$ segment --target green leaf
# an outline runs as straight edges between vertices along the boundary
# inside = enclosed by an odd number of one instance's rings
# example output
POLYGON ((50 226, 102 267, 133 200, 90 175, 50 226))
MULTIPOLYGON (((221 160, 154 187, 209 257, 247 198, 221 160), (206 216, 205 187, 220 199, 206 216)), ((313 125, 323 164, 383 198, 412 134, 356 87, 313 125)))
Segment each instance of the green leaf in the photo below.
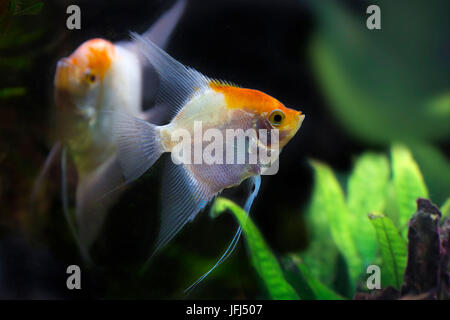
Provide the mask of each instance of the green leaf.
POLYGON ((284 256, 282 260, 282 264, 286 277, 295 289, 302 299, 309 300, 343 300, 344 298, 336 293, 331 289, 326 286, 316 278, 314 276, 309 269, 298 256, 294 255, 284 256))
POLYGON ((21 8, 17 7, 14 8, 13 15, 19 16, 28 15, 35 15, 39 14, 44 4, 43 2, 39 1, 35 2, 34 0, 32 1, 25 1, 21 6, 21 8))
POLYGON ((416 211, 416 201, 418 197, 428 198, 428 192, 418 165, 414 160, 409 150, 403 146, 399 145, 394 145, 391 149, 393 181, 398 213, 398 221, 400 230, 403 236, 406 238, 408 223, 409 220, 416 211))
POLYGON ((311 202, 307 211, 306 219, 309 242, 307 250, 301 253, 301 257, 305 263, 309 266, 313 276, 319 279, 325 284, 329 286, 333 284, 337 269, 335 263, 339 255, 339 251, 332 237, 327 215, 326 211, 321 209, 321 200, 318 194, 320 189, 316 182, 314 188, 311 202))
MULTIPOLYGON (((30 68, 31 64, 31 61, 29 57, 25 56, 20 56, 14 55, 16 56, 6 57, 2 57, 2 59, 0 59, 0 68, 9 68, 13 70, 25 69, 30 68)), ((5 89, 0 89, 0 90, 4 90, 5 89)))
POLYGON ((13 47, 16 48, 26 44, 28 44, 34 41, 37 41, 45 34, 46 30, 45 28, 35 28, 31 30, 28 30, 19 25, 18 24, 17 28, 11 28, 6 34, 2 34, 2 41, 0 41, 0 50, 2 50, 13 47))
POLYGON ((428 190, 435 203, 441 203, 449 197, 450 193, 450 162, 446 155, 437 147, 428 143, 414 142, 409 147, 423 174, 424 180, 428 188, 428 190))
POLYGON ((370 214, 369 218, 376 232, 376 236, 383 261, 383 264, 381 268, 382 279, 384 287, 389 286, 393 286, 398 289, 399 289, 403 281, 403 277, 406 265, 407 257, 407 248, 406 243, 391 219, 381 214, 370 214))
POLYGON ((0 98, 3 99, 14 97, 22 96, 26 94, 26 88, 22 87, 13 87, 9 88, 1 88, 0 91, 0 98))
POLYGON ((386 156, 370 153, 366 153, 360 157, 357 161, 354 169, 348 180, 348 200, 347 198, 348 207, 355 219, 356 228, 353 228, 353 235, 358 251, 361 255, 365 267, 374 261, 377 247, 375 231, 366 216, 371 212, 380 212, 384 210, 385 206, 385 201, 390 170, 388 160, 386 156))
MULTIPOLYGON (((308 215, 316 222, 319 218, 318 225, 312 228, 320 227, 321 231, 326 231, 322 234, 315 234, 313 238, 327 237, 326 227, 328 228, 333 240, 340 252, 345 258, 349 271, 352 292, 356 287, 356 283, 363 270, 362 262, 357 250, 353 237, 352 229, 357 228, 354 217, 350 213, 346 205, 343 192, 335 176, 330 168, 324 164, 313 160, 311 163, 314 169, 315 177, 315 182, 312 200, 308 215)), ((327 264, 334 264, 336 261, 323 261, 327 264)), ((327 248, 322 249, 327 251, 327 248)))
POLYGON ((8 9, 12 14, 15 10, 16 2, 18 0, 10 0, 8 8, 8 9))
POLYGON ((443 220, 443 218, 450 218, 450 198, 448 198, 441 207, 440 210, 442 215, 442 219, 440 220, 443 220))
POLYGON ((301 257, 310 268, 314 276, 322 281, 328 286, 332 285, 337 271, 335 263, 339 254, 337 247, 332 238, 325 211, 319 210, 315 211, 311 206, 308 211, 307 220, 310 242, 307 251, 301 253, 301 257))
POLYGON ((281 268, 277 260, 265 242, 261 234, 250 218, 244 210, 230 200, 219 197, 214 203, 211 209, 211 216, 215 217, 228 209, 232 212, 242 227, 251 257, 252 264, 261 278, 264 282, 271 297, 278 300, 288 300, 299 299, 299 296, 285 278, 281 268))
POLYGON ((450 114, 450 91, 432 98, 429 102, 427 106, 428 106, 431 113, 435 113, 437 116, 446 117, 450 114))
POLYGON ((443 43, 447 43, 446 36, 439 30, 448 30, 447 15, 450 2, 440 1, 439 5, 420 1, 408 1, 408 10, 404 10, 404 4, 400 1, 380 0, 380 5, 382 12, 382 31, 368 30, 365 25, 368 15, 359 10, 350 10, 344 1, 331 0, 329 1, 310 1, 312 11, 316 17, 317 27, 316 32, 311 38, 310 56, 315 73, 329 103, 327 104, 343 127, 360 140, 386 144, 396 141, 427 140, 445 139, 450 133, 448 105, 448 59, 438 54, 443 43))

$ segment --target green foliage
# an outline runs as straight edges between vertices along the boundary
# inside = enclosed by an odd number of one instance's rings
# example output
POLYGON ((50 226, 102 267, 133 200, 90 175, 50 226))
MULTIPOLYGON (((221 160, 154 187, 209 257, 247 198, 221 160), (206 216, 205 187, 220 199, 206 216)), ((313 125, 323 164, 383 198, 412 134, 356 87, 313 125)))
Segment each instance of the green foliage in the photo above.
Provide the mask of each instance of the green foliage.
MULTIPOLYGON (((422 175, 409 150, 401 145, 394 145, 391 149, 391 161, 384 155, 369 152, 362 155, 356 160, 354 169, 347 179, 346 193, 330 167, 318 161, 311 161, 315 182, 311 201, 306 217, 310 234, 310 244, 307 250, 299 255, 294 254, 280 257, 281 264, 265 242, 260 232, 239 206, 224 198, 217 198, 210 213, 214 217, 224 211, 229 210, 233 213, 243 228, 253 266, 263 281, 271 297, 275 299, 344 299, 338 292, 349 298, 353 297, 357 287, 363 289, 367 266, 374 264, 380 265, 383 287, 392 286, 399 289, 403 281, 407 258, 406 232, 401 232, 401 228, 406 225, 416 210, 416 201, 418 197, 426 197, 428 193, 422 175), (339 286, 337 280, 349 282, 346 286, 339 286)), ((441 207, 444 214, 450 211, 450 199, 441 207)))
POLYGON ((336 268, 340 256, 344 257, 349 277, 350 292, 343 293, 352 298, 358 283, 361 283, 367 266, 374 263, 381 264, 383 272, 382 285, 399 287, 402 282, 406 261, 406 227, 409 220, 416 210, 416 198, 427 197, 428 193, 422 175, 409 150, 401 145, 394 145, 391 150, 391 164, 386 156, 372 153, 363 154, 355 163, 355 168, 348 178, 346 195, 329 166, 312 160, 315 179, 313 194, 307 214, 308 229, 311 234, 310 246, 307 251, 301 254, 302 260, 310 269, 312 274, 328 286, 332 285, 336 291, 337 287, 333 282, 333 277, 343 277, 336 268), (386 215, 381 214, 373 215, 368 219, 369 214, 385 211, 386 215))
POLYGON ((314 276, 310 270, 297 255, 290 255, 282 258, 282 265, 285 272, 285 277, 292 285, 302 299, 309 300, 342 300, 344 298, 336 293, 321 282, 314 276))
POLYGON ((383 211, 385 207, 386 189, 388 183, 390 171, 388 159, 383 155, 379 155, 372 153, 366 153, 359 158, 356 163, 353 171, 348 180, 348 197, 347 202, 349 210, 355 219, 355 224, 359 227, 352 230, 356 246, 361 255, 365 267, 374 261, 377 247, 375 236, 375 231, 367 218, 367 212, 379 212, 383 211))
POLYGON ((21 96, 25 95, 26 91, 26 88, 22 87, 13 87, 11 88, 4 88, 0 89, 0 99, 3 98, 8 98, 21 96))
POLYGON ((440 210, 442 214, 442 217, 445 217, 450 218, 450 199, 449 197, 441 207, 440 210))
POLYGON ((411 215, 416 209, 416 205, 415 200, 420 197, 427 198, 428 196, 428 192, 421 173, 410 152, 404 146, 394 145, 391 150, 393 174, 393 182, 397 208, 399 229, 406 238, 408 222, 411 217, 411 215))
POLYGON ((34 15, 39 14, 44 4, 42 1, 30 0, 11 0, 9 4, 9 12, 13 15, 17 16, 28 15, 34 15))
POLYGON ((449 191, 450 165, 444 156, 433 150, 431 155, 427 150, 436 149, 434 143, 450 138, 450 97, 448 83, 448 59, 440 53, 447 42, 444 30, 448 29, 447 18, 450 2, 436 0, 429 2, 414 1, 405 4, 400 1, 379 0, 375 3, 381 7, 381 30, 367 30, 366 25, 367 14, 359 9, 353 12, 343 1, 331 0, 329 1, 310 1, 318 26, 315 34, 311 37, 310 50, 311 61, 318 81, 327 99, 330 110, 343 128, 356 138, 363 141, 387 146, 398 140, 410 148, 428 180, 428 185, 437 202, 444 200, 449 191))
POLYGON ((403 281, 403 277, 407 259, 407 248, 405 240, 401 236, 398 230, 391 219, 381 214, 371 214, 369 217, 376 232, 376 237, 383 261, 383 273, 382 271, 383 282, 385 286, 392 286, 399 289, 403 281))
MULTIPOLYGON (((6 49, 11 50, 20 46, 29 45, 33 42, 39 40, 47 32, 47 22, 41 13, 44 5, 44 1, 32 0, 12 0, 8 1, 0 2, 0 34, 1 38, 0 45, 0 49, 6 49), (37 28, 36 23, 39 23, 37 28)), ((30 59, 36 52, 31 53, 27 52, 21 57, 17 57, 17 52, 12 58, 5 55, 1 58, 10 60, 10 62, 1 61, 0 66, 11 64, 13 66, 17 65, 17 62, 22 65, 31 63, 28 61, 18 61, 18 58, 23 59, 30 59)))
POLYGON ((424 176, 425 182, 429 189, 429 193, 433 195, 433 198, 436 203, 443 203, 450 194, 450 163, 445 154, 438 148, 430 144, 418 143, 409 146, 409 147, 414 157, 417 161, 424 176))
POLYGON ((231 211, 238 221, 243 229, 253 266, 264 283, 270 295, 273 299, 306 299, 311 300, 344 299, 339 295, 315 278, 308 268, 297 255, 292 255, 281 257, 281 266, 277 259, 265 242, 261 234, 250 218, 243 209, 228 199, 222 198, 218 198, 214 203, 210 215, 215 217, 227 210, 231 211))
POLYGON ((315 185, 313 193, 314 194, 308 215, 310 216, 319 215, 323 215, 330 232, 333 241, 336 245, 338 249, 345 258, 348 266, 350 278, 350 285, 353 291, 356 286, 356 281, 358 277, 362 272, 362 262, 357 250, 356 244, 352 236, 352 226, 356 226, 354 217, 347 208, 343 192, 338 182, 331 169, 327 166, 314 160, 312 164, 315 174, 315 185))
POLYGON ((446 17, 449 6, 448 2, 440 1, 440 5, 434 5, 420 1, 408 2, 408 11, 403 8, 404 4, 397 1, 381 0, 377 3, 382 9, 382 31, 370 31, 365 26, 367 16, 363 12, 353 13, 340 1, 310 1, 318 22, 317 33, 312 38, 311 55, 318 78, 330 101, 330 107, 351 132, 360 137, 372 141, 390 143, 394 140, 406 141, 432 139, 447 137, 450 133, 450 114, 448 94, 448 74, 443 65, 448 65, 445 57, 438 54, 446 40, 441 30, 446 29, 446 17), (408 29, 408 33, 402 28, 397 26, 403 26, 408 29))
MULTIPOLYGON (((321 279, 326 285, 330 286, 334 282, 335 269, 335 265, 329 261, 336 261, 339 255, 339 251, 336 244, 333 240, 329 226, 328 217, 326 210, 322 210, 322 205, 327 206, 322 198, 318 197, 314 197, 312 200, 307 218, 308 225, 312 227, 308 229, 311 241, 308 251, 301 255, 303 260, 309 267, 312 273, 315 277, 321 279)), ((318 194, 317 188, 319 188, 316 184, 314 194, 318 194)))
POLYGON ((277 260, 265 242, 261 234, 257 228, 253 223, 244 210, 230 200, 223 198, 219 198, 215 201, 211 211, 211 216, 215 217, 228 209, 231 211, 241 225, 248 245, 251 257, 252 263, 258 274, 264 282, 269 293, 273 299, 288 300, 299 299, 298 295, 292 287, 286 280, 279 264, 277 260))

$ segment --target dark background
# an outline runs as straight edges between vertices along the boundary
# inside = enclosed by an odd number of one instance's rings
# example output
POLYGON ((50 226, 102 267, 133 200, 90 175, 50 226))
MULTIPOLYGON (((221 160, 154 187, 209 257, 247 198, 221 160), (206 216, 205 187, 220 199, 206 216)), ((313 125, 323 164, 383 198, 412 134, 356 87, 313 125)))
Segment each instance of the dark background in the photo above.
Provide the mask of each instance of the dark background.
MULTIPOLYGON (((151 249, 158 223, 160 171, 158 166, 133 185, 112 210, 102 233, 93 250, 99 266, 92 269, 83 269, 83 291, 70 293, 65 286, 65 268, 70 264, 82 264, 75 244, 72 240, 61 210, 59 167, 54 168, 37 205, 31 209, 28 200, 32 185, 55 139, 55 121, 52 83, 57 59, 69 55, 81 42, 94 37, 102 37, 112 41, 127 40, 129 31, 144 32, 174 1, 69 1, 80 6, 82 11, 82 30, 67 31, 65 11, 68 1, 46 1, 39 15, 14 18, 0 40, 0 59, 5 58, 4 63, 0 63, 0 87, 26 87, 26 94, 0 101, 0 165, 1 169, 0 192, 0 298, 183 298, 182 290, 192 283, 219 257, 234 233, 236 224, 231 215, 224 215, 213 221, 204 213, 184 229, 170 245, 154 261, 148 273, 142 278, 136 274, 151 249), (19 28, 26 39, 6 37, 15 28, 19 28)), ((384 144, 361 140, 345 131, 345 124, 339 123, 331 111, 311 65, 309 48, 310 38, 318 26, 309 1, 289 0, 206 1, 189 0, 186 12, 175 31, 167 48, 168 53, 184 64, 192 66, 208 76, 237 83, 241 86, 263 91, 307 115, 299 132, 286 147, 280 157, 280 170, 276 176, 263 176, 261 190, 252 210, 252 217, 275 253, 298 252, 307 246, 307 233, 302 216, 311 194, 312 173, 307 159, 319 159, 341 173, 351 169, 353 159, 365 149, 386 151, 384 144)), ((233 256, 188 297, 201 298, 263 298, 257 278, 246 257, 245 246, 242 241, 233 256)), ((345 9, 364 18, 367 1, 341 1, 345 9)), ((448 150, 447 140, 440 140, 439 149, 448 150)))

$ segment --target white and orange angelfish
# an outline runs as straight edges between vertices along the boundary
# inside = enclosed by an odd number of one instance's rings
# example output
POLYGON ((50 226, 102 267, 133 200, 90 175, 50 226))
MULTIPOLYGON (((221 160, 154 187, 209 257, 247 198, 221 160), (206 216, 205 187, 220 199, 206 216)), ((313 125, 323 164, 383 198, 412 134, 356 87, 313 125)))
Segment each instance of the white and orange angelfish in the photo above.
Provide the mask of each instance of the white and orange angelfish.
MULTIPOLYGON (((36 183, 32 198, 33 199, 43 177, 52 163, 61 152, 62 156, 62 188, 64 211, 82 252, 83 257, 89 259, 88 249, 96 238, 105 218, 108 209, 119 195, 119 191, 110 192, 122 184, 123 180, 116 157, 115 145, 112 140, 111 114, 102 112, 106 110, 118 110, 142 119, 155 119, 156 115, 153 108, 144 113, 144 104, 149 102, 148 92, 154 92, 157 75, 146 59, 141 55, 134 42, 123 42, 115 43, 102 39, 93 39, 83 43, 69 56, 58 61, 54 81, 57 112, 58 141, 53 148, 36 183), (78 181, 76 193, 76 228, 68 213, 66 180, 66 158, 67 154, 72 158, 78 172, 78 181)), ((186 6, 186 0, 178 0, 168 11, 163 14, 143 36, 156 42, 162 46, 166 45, 186 6)))
MULTIPOLYGON (((216 134, 215 139, 227 136, 228 131, 245 133, 248 129, 276 131, 278 139, 278 152, 282 149, 298 131, 305 116, 299 111, 285 107, 281 102, 262 92, 256 90, 241 88, 223 81, 213 80, 191 68, 185 66, 175 60, 152 42, 136 34, 131 35, 140 44, 139 48, 152 64, 160 76, 159 101, 169 106, 175 115, 168 125, 159 126, 126 114, 117 112, 114 122, 114 134, 117 141, 118 158, 125 178, 128 182, 136 179, 149 169, 163 153, 172 153, 172 160, 168 160, 168 168, 163 179, 163 190, 161 226, 154 253, 166 245, 181 229, 186 223, 192 221, 203 208, 225 189, 237 186, 247 179, 254 184, 253 190, 244 207, 247 213, 257 193, 264 168, 261 163, 219 161, 212 163, 191 161, 192 156, 175 164, 173 154, 178 145, 178 133, 183 132, 194 138, 188 142, 193 144, 185 151, 195 150, 195 128, 200 122, 205 133, 209 129, 215 129, 216 134)), ((189 289, 197 284, 219 264, 224 261, 235 247, 241 233, 240 227, 229 247, 217 264, 194 284, 189 289)), ((268 149, 272 147, 270 139, 260 139, 256 135, 257 144, 268 149)), ((248 153, 252 149, 245 146, 242 150, 233 147, 236 153, 248 153)), ((224 138, 223 147, 215 150, 226 150, 230 139, 224 138)))

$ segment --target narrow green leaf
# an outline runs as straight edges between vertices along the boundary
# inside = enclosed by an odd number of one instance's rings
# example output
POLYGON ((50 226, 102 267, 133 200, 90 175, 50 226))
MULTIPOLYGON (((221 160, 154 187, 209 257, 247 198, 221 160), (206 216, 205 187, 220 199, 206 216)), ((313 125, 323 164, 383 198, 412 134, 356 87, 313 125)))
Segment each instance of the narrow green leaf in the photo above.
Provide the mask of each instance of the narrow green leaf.
POLYGON ((13 13, 15 11, 16 1, 17 0, 10 0, 9 4, 8 9, 10 12, 11 13, 13 13))
POLYGON ((398 212, 398 220, 400 231, 406 240, 407 229, 409 220, 416 211, 416 201, 418 197, 428 198, 428 191, 418 165, 414 160, 410 152, 406 147, 399 145, 394 145, 391 149, 393 180, 398 212))
POLYGON ((26 91, 26 88, 22 87, 12 87, 10 88, 1 88, 0 91, 0 98, 9 98, 14 97, 21 96, 25 95, 26 91))
POLYGON ((282 258, 282 265, 285 272, 286 279, 290 282, 300 296, 301 299, 310 300, 343 300, 344 298, 336 293, 331 289, 326 286, 316 278, 314 276, 309 269, 297 255, 289 255, 282 258))
POLYGON ((370 214, 369 218, 376 232, 376 236, 382 257, 383 261, 383 264, 381 268, 382 280, 384 287, 389 286, 393 286, 398 289, 399 289, 403 281, 403 277, 406 265, 407 257, 407 248, 406 243, 401 236, 399 231, 394 224, 391 219, 381 214, 370 214))
POLYGON ((48 31, 44 28, 35 28, 31 30, 17 29, 12 28, 8 30, 7 34, 2 34, 2 38, 0 42, 0 50, 6 49, 12 47, 17 48, 25 44, 28 44, 34 41, 37 41, 48 31))
POLYGON ((348 200, 347 198, 348 207, 355 219, 355 224, 357 227, 353 228, 353 234, 356 246, 363 260, 364 266, 371 264, 375 258, 377 247, 375 232, 370 222, 367 218, 368 212, 380 212, 384 210, 385 206, 385 201, 389 176, 389 163, 386 156, 370 153, 365 153, 357 161, 354 169, 348 180, 348 200))
POLYGON ((450 218, 450 198, 448 198, 441 207, 440 209, 442 216, 441 220, 443 220, 443 218, 450 218))
POLYGON ((18 16, 29 15, 35 15, 39 14, 44 4, 45 3, 38 1, 40 2, 32 3, 23 9, 17 10, 17 8, 14 12, 14 15, 18 16))
POLYGON ((265 242, 261 234, 244 210, 230 200, 219 197, 214 203, 211 209, 211 216, 215 217, 228 209, 232 212, 242 227, 248 247, 250 252, 252 264, 261 278, 264 282, 271 297, 277 300, 290 300, 299 299, 299 296, 285 278, 281 268, 277 260, 265 242))
POLYGON ((301 253, 302 260, 309 266, 313 276, 320 280, 326 285, 330 286, 333 284, 337 270, 336 266, 336 262, 339 255, 339 251, 332 237, 327 215, 326 210, 322 210, 322 201, 319 195, 320 189, 316 181, 309 207, 307 211, 306 219, 309 242, 307 250, 301 253))
POLYGON ((342 127, 360 140, 386 144, 396 140, 410 141, 412 139, 434 141, 448 137, 450 132, 450 113, 446 112, 446 99, 427 105, 427 102, 438 94, 446 94, 441 88, 448 88, 448 70, 439 66, 446 65, 448 57, 436 57, 435 53, 444 39, 444 34, 436 41, 439 30, 448 29, 446 13, 450 7, 450 2, 439 1, 440 5, 430 5, 422 1, 408 1, 408 10, 402 10, 402 1, 378 1, 382 6, 382 17, 383 32, 376 34, 364 27, 367 17, 361 10, 351 10, 345 1, 309 1, 317 23, 316 31, 311 37, 310 55, 312 68, 335 119, 341 123, 342 127), (414 20, 414 24, 409 24, 409 34, 394 26, 408 25, 408 21, 414 20), (397 49, 388 51, 394 42, 397 49), (430 16, 436 22, 430 25, 430 16), (405 114, 415 115, 405 119, 405 114), (440 106, 433 108, 434 103, 440 106))
POLYGON ((331 286, 334 280, 336 272, 336 263, 339 251, 335 243, 332 238, 331 233, 325 212, 321 210, 316 212, 310 208, 307 217, 307 221, 310 241, 306 251, 301 253, 301 257, 310 268, 314 276, 322 281, 327 285, 331 286))
POLYGON ((429 101, 426 105, 429 112, 441 117, 448 117, 450 114, 450 92, 446 92, 433 98, 429 100, 429 101))
MULTIPOLYGON (((19 56, 15 55, 17 56, 6 57, 2 57, 0 60, 0 68, 10 68, 14 70, 30 68, 31 64, 31 61, 29 57, 23 56, 19 56)), ((0 91, 3 90, 5 89, 0 89, 0 91)))
MULTIPOLYGON (((315 183, 312 201, 309 213, 310 216, 319 215, 321 219, 325 219, 325 222, 329 229, 333 240, 341 253, 345 257, 349 270, 352 292, 356 288, 356 284, 363 269, 362 262, 357 250, 353 237, 352 229, 358 227, 355 223, 355 219, 350 213, 346 205, 343 192, 335 176, 330 168, 324 164, 316 161, 312 161, 315 175, 315 183)), ((326 237, 326 234, 321 234, 316 237, 326 237)), ((334 261, 327 261, 328 265, 334 263, 334 261)))
POLYGON ((415 141, 408 144, 414 158, 418 164, 422 173, 430 195, 435 203, 443 203, 450 195, 450 162, 445 153, 438 146, 425 142, 415 141))
POLYGON ((397 201, 395 192, 395 188, 394 183, 392 179, 389 180, 386 191, 385 208, 383 212, 386 216, 390 218, 397 227, 399 224, 399 217, 397 201))

